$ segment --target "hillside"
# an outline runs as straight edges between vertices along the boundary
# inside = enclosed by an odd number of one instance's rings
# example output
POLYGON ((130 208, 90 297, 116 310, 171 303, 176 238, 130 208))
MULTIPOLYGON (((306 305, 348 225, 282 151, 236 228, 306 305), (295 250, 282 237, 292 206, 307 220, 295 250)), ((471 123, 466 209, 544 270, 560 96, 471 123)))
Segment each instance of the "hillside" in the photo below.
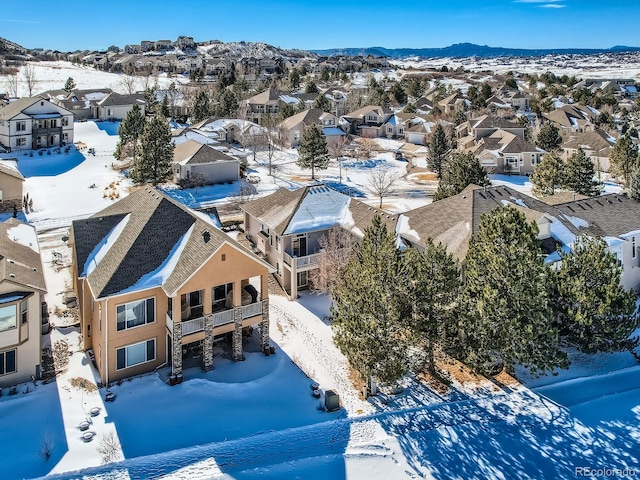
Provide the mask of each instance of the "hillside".
POLYGON ((27 49, 9 40, 0 37, 0 54, 7 55, 23 55, 27 54, 27 49))

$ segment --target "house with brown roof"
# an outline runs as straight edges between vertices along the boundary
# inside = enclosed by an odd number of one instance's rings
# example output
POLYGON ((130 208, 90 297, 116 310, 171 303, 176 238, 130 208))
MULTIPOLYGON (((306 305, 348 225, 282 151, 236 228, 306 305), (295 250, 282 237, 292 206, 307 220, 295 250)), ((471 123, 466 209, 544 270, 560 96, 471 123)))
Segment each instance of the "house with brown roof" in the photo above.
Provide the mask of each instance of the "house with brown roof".
POLYGON ((386 110, 380 106, 369 105, 347 114, 342 117, 349 125, 349 134, 355 134, 360 136, 374 138, 383 136, 385 131, 384 126, 388 119, 392 116, 392 112, 386 110))
POLYGON ((50 147, 57 147, 73 143, 73 113, 39 96, 19 99, 0 108, 0 144, 8 151, 36 149, 50 147))
POLYGON ((273 268, 213 225, 209 218, 188 209, 156 189, 144 186, 89 218, 72 222, 70 241, 73 257, 73 284, 78 298, 79 316, 85 348, 93 352, 96 365, 103 383, 108 384, 116 380, 151 371, 157 367, 169 363, 175 375, 181 374, 183 366, 183 346, 197 347, 201 352, 202 368, 206 371, 213 367, 213 340, 230 338, 233 360, 241 360, 243 355, 243 330, 259 324, 262 346, 268 346, 269 339, 268 300, 268 275, 273 268))
POLYGON ((477 157, 484 168, 490 173, 502 172, 523 175, 531 174, 536 165, 540 163, 543 155, 547 152, 530 142, 510 132, 500 129, 498 129, 490 135, 482 138, 468 149, 477 157))
POLYGON ((256 251, 263 255, 267 262, 275 267, 275 276, 292 300, 297 298, 298 290, 307 288, 309 284, 309 272, 318 267, 318 258, 321 253, 320 239, 326 235, 331 228, 339 227, 353 234, 357 239, 361 238, 375 215, 379 213, 391 232, 395 231, 396 217, 320 184, 291 191, 283 187, 272 194, 242 205, 245 232, 248 239, 254 244, 256 251))
POLYGON ((569 157, 581 148, 592 161, 596 170, 607 172, 610 166, 610 156, 616 141, 612 135, 596 127, 593 131, 584 132, 571 135, 567 141, 562 144, 563 151, 563 155, 565 159, 569 157))
POLYGON ((145 107, 146 103, 142 94, 121 94, 114 92, 96 102, 95 113, 95 118, 102 120, 121 120, 125 118, 127 114, 133 107, 135 104, 139 106, 143 115, 145 114, 145 107))
POLYGON ((469 148, 481 139, 491 135, 499 129, 513 134, 523 139, 525 136, 525 127, 524 127, 504 118, 495 116, 483 115, 476 118, 470 119, 456 127, 456 136, 459 148, 469 148))
POLYGON ((246 117, 249 121, 260 125, 261 123, 262 116, 266 114, 276 115, 279 111, 280 105, 280 97, 281 93, 272 88, 268 88, 268 89, 247 99, 246 102, 246 117))
POLYGON ((42 345, 41 339, 42 329, 42 305, 46 291, 40 252, 35 227, 12 218, 0 224, 0 387, 11 386, 40 377, 41 369, 42 345))
POLYGON ((283 120, 278 126, 281 132, 285 144, 291 147, 298 146, 306 128, 312 125, 316 125, 320 127, 327 143, 335 142, 346 136, 345 132, 338 127, 338 118, 334 115, 323 111, 318 109, 305 110, 283 120))
POLYGON ((564 105, 557 109, 548 113, 543 114, 546 119, 554 124, 558 128, 560 133, 563 138, 568 138, 571 134, 593 131, 595 128, 595 120, 600 113, 591 107, 573 104, 571 105, 564 105))
POLYGON ((231 182, 240 180, 240 160, 217 148, 213 145, 205 144, 189 139, 176 145, 174 149, 172 166, 173 178, 176 183, 198 177, 205 183, 212 184, 231 182))

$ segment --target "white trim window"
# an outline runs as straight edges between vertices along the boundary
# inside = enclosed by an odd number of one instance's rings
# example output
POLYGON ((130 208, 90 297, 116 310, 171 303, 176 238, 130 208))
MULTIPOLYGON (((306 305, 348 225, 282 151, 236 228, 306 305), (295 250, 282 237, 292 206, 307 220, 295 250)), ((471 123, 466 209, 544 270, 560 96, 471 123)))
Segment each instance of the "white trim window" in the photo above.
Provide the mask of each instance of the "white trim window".
POLYGON ((116 370, 120 370, 153 361, 156 357, 156 350, 155 339, 152 339, 141 342, 117 349, 116 354, 116 370))
POLYGON ((0 306, 0 332, 2 332, 17 328, 16 303, 4 306, 0 306))
POLYGON ((0 352, 0 375, 3 375, 13 373, 17 371, 16 364, 16 350, 8 350, 10 351, 0 352))
POLYGON ((153 297, 148 299, 136 301, 125 304, 117 305, 116 309, 117 331, 120 331, 133 328, 155 322, 155 302, 153 297))
POLYGON ((16 131, 26 131, 26 121, 19 121, 17 122, 16 123, 16 131))

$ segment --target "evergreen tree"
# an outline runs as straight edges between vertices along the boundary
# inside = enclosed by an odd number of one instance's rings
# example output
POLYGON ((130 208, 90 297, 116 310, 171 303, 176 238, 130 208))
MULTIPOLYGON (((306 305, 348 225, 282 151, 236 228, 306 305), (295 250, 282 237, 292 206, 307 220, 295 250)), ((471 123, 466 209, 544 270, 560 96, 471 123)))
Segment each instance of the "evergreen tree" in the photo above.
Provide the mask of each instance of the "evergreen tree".
POLYGON ((637 339, 632 341, 628 338, 640 325, 639 317, 636 313, 636 294, 631 290, 626 291, 620 284, 622 269, 618 264, 616 256, 608 250, 606 243, 601 239, 583 237, 576 244, 572 253, 562 255, 561 267, 557 275, 557 308, 562 326, 562 333, 582 351, 588 353, 617 351, 637 346, 637 339))
POLYGON ((402 279, 400 283, 404 290, 407 304, 411 306, 411 329, 418 344, 426 353, 427 367, 431 372, 435 373, 435 351, 437 344, 444 348, 447 341, 447 332, 451 330, 451 325, 454 321, 455 315, 453 307, 458 299, 460 283, 457 263, 451 254, 447 253, 446 247, 441 244, 436 245, 428 238, 424 253, 414 249, 407 249, 402 258, 402 279))
POLYGON ((195 124, 210 117, 212 113, 209 97, 206 92, 202 90, 196 94, 193 104, 192 109, 192 119, 195 124))
POLYGON ((532 192, 538 197, 553 195, 563 182, 564 163, 560 157, 555 153, 546 153, 543 157, 541 162, 535 166, 531 179, 533 186, 532 192))
POLYGON ((329 162, 329 155, 326 141, 320 129, 317 125, 313 125, 305 129, 299 147, 299 156, 297 164, 300 168, 311 168, 312 175, 311 179, 315 181, 315 169, 327 169, 329 162))
POLYGON ((319 94, 320 92, 316 84, 311 80, 306 83, 305 89, 305 93, 310 94, 319 94))
POLYGON ((312 108, 317 109, 319 109, 324 112, 329 112, 331 109, 331 103, 325 95, 321 94, 314 99, 312 106, 312 108))
POLYGON ((296 113, 296 110, 292 103, 283 103, 280 109, 278 114, 280 119, 283 120, 287 118, 288 118, 296 113))
POLYGON ((290 71, 289 76, 289 80, 290 84, 293 89, 297 89, 300 85, 301 80, 300 73, 297 68, 294 68, 290 71))
POLYGON ((332 326, 336 345, 348 359, 351 366, 365 379, 374 376, 382 382, 391 383, 401 378, 406 371, 407 366, 406 328, 403 324, 404 308, 401 295, 398 295, 398 286, 400 263, 400 253, 396 247, 394 235, 389 232, 379 216, 375 216, 371 225, 366 229, 362 241, 354 247, 352 255, 345 267, 340 270, 338 284, 333 290, 331 312, 333 316, 332 326))
POLYGON ((532 142, 531 123, 528 117, 524 115, 520 115, 522 116, 519 116, 516 123, 520 126, 524 128, 524 136, 525 140, 532 142))
POLYGON ((454 152, 449 160, 446 164, 438 185, 438 189, 434 196, 434 201, 440 200, 457 194, 461 192, 469 185, 473 184, 481 186, 491 185, 486 171, 482 166, 477 158, 470 152, 454 152))
POLYGON ((167 117, 167 118, 171 117, 171 114, 168 101, 168 97, 166 93, 163 96, 163 98, 159 108, 159 111, 161 115, 167 117))
POLYGON ((216 108, 216 115, 221 118, 236 118, 239 107, 238 99, 233 91, 228 89, 225 89, 220 96, 218 104, 216 108))
POLYGON ((73 78, 72 77, 68 77, 63 88, 66 92, 69 92, 76 88, 76 84, 73 78))
POLYGON ((568 189, 587 196, 596 196, 600 194, 603 188, 602 183, 595 178, 595 169, 592 161, 580 147, 576 152, 571 155, 567 161, 564 170, 563 186, 568 189))
POLYGON ((536 139, 536 145, 548 152, 552 152, 558 149, 562 143, 562 139, 559 132, 558 128, 554 124, 550 122, 546 122, 541 126, 540 130, 536 139))
POLYGON ((618 138, 611 153, 610 158, 611 173, 623 177, 625 184, 629 183, 631 171, 638 163, 638 149, 634 144, 628 132, 626 134, 618 138))
POLYGON ((143 93, 145 104, 146 110, 149 112, 153 112, 157 111, 159 104, 157 97, 157 86, 147 87, 143 93))
POLYGON ((537 237, 538 231, 536 224, 527 222, 523 213, 512 207, 499 207, 482 216, 477 234, 472 237, 466 258, 462 300, 464 307, 458 327, 458 351, 471 366, 484 373, 489 373, 497 366, 509 367, 515 364, 521 364, 533 372, 540 370, 545 371, 568 366, 567 355, 559 350, 558 333, 553 324, 553 316, 549 304, 548 277, 549 273, 543 262, 537 237))
POLYGON ((131 110, 130 109, 118 128, 119 141, 116 147, 116 151, 114 155, 117 159, 121 159, 124 147, 130 143, 132 144, 132 154, 135 163, 138 147, 138 141, 143 132, 145 124, 145 118, 139 105, 134 104, 131 110))
POLYGON ((444 167, 451 152, 452 146, 441 123, 438 123, 434 130, 428 145, 427 159, 429 168, 440 176, 441 178, 444 167))
POLYGON ((629 196, 634 200, 640 202, 640 162, 635 166, 631 172, 629 186, 628 184, 629 196))
POLYGON ((146 123, 141 138, 141 156, 139 161, 131 173, 131 178, 137 183, 144 183, 150 180, 154 186, 166 180, 171 175, 171 163, 173 160, 173 151, 175 146, 172 141, 170 128, 166 118, 160 115, 156 115, 150 121, 146 123))
POLYGON ((407 103, 407 94, 402 86, 400 82, 394 82, 390 88, 389 93, 396 103, 400 105, 407 103))

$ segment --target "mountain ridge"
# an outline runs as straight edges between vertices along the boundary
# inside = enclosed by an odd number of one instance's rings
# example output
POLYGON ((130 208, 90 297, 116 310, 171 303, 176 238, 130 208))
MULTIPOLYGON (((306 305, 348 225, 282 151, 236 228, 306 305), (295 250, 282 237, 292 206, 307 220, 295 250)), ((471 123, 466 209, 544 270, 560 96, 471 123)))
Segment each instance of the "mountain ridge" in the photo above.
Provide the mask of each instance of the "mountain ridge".
POLYGON ((542 49, 527 49, 500 47, 494 47, 469 43, 458 43, 446 47, 436 48, 399 48, 391 49, 378 46, 359 48, 344 48, 313 50, 308 51, 324 56, 348 55, 353 56, 382 56, 397 59, 411 57, 433 58, 464 57, 481 57, 485 58, 510 56, 521 57, 542 56, 554 54, 558 55, 567 54, 582 54, 587 55, 591 54, 640 52, 640 47, 624 46, 616 46, 606 49, 572 48, 542 49))

